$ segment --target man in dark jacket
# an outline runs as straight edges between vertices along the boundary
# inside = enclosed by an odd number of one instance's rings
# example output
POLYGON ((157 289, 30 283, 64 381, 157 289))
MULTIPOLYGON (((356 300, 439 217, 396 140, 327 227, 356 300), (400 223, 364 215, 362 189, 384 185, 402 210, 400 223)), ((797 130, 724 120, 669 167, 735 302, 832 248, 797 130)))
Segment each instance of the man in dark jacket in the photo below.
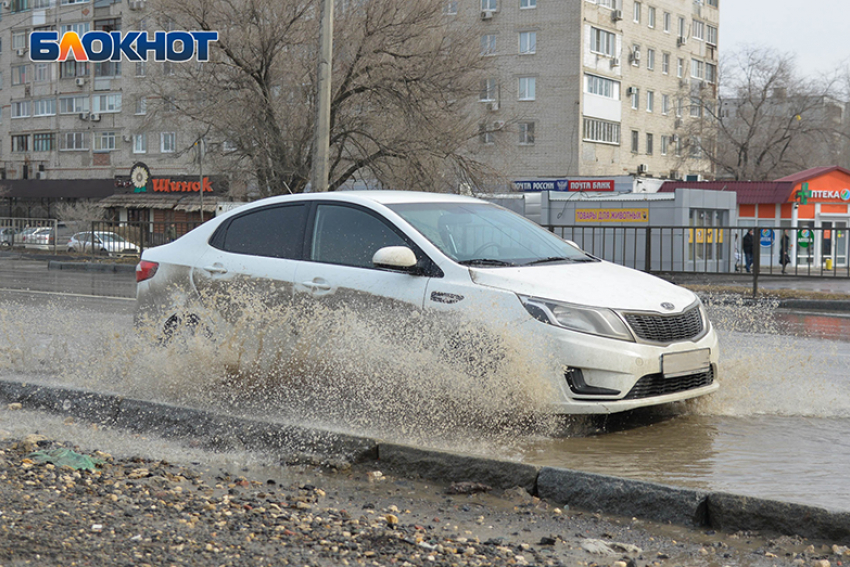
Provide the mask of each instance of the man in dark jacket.
POLYGON ((751 272, 751 269, 753 261, 753 229, 749 229, 744 237, 743 236, 742 246, 745 257, 745 265, 747 273, 751 272))

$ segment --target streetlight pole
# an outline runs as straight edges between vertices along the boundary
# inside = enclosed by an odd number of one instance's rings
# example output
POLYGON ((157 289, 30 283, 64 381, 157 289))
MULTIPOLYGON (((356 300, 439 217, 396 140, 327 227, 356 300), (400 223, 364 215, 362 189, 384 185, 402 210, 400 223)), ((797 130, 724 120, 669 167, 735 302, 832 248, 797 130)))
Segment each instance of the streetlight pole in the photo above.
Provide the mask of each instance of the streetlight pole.
POLYGON ((200 205, 200 220, 202 224, 204 221, 204 194, 203 162, 205 151, 205 143, 202 136, 197 142, 198 148, 199 170, 199 183, 200 205))
POLYGON ((333 45, 333 20, 334 0, 323 0, 320 36, 320 49, 318 65, 318 82, 317 113, 314 143, 312 183, 312 191, 317 192, 324 192, 328 190, 329 176, 329 148, 330 126, 332 51, 333 45))

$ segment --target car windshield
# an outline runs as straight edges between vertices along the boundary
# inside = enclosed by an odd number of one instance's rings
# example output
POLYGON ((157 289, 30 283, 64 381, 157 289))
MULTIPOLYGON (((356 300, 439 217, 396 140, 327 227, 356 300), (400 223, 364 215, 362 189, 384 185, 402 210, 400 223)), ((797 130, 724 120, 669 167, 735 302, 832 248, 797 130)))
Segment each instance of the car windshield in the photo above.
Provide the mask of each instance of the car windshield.
POLYGON ((449 257, 462 264, 494 267, 539 264, 553 262, 580 262, 593 260, 582 251, 532 222, 503 208, 487 203, 444 203, 393 204, 387 206, 398 214, 449 257))
POLYGON ((112 233, 98 233, 98 237, 101 241, 108 242, 115 242, 120 243, 125 241, 122 237, 116 234, 112 233))

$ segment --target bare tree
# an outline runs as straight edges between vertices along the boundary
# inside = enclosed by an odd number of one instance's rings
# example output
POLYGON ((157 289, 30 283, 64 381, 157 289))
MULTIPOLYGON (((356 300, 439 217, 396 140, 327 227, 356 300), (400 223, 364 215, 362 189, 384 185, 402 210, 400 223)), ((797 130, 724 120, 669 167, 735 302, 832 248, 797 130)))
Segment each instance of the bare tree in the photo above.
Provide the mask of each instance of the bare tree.
MULTIPOLYGON (((482 64, 477 39, 443 16, 444 0, 364 0, 337 2, 332 83, 330 190, 353 180, 366 179, 388 187, 445 190, 457 187, 458 181, 475 181, 485 169, 463 152, 464 145, 479 132, 470 108, 478 89, 482 64)), ((310 180, 319 22, 317 0, 159 0, 156 11, 176 27, 219 31, 219 41, 213 44, 211 61, 203 64, 162 64, 164 75, 153 81, 161 104, 151 105, 150 120, 177 121, 211 141, 219 141, 217 165, 252 177, 262 195, 303 191, 310 180)))
POLYGON ((793 57, 770 49, 748 47, 723 59, 719 77, 720 91, 716 99, 713 90, 693 87, 685 96, 689 99, 692 118, 684 128, 684 159, 700 158, 709 160, 717 177, 739 180, 761 180, 776 179, 807 168, 829 164, 836 159, 835 149, 841 138, 842 106, 835 97, 836 79, 825 77, 802 77, 796 70, 793 57))
POLYGON ((70 201, 61 201, 52 208, 55 215, 59 220, 71 222, 84 222, 89 223, 105 219, 105 209, 99 205, 97 201, 85 199, 70 201))

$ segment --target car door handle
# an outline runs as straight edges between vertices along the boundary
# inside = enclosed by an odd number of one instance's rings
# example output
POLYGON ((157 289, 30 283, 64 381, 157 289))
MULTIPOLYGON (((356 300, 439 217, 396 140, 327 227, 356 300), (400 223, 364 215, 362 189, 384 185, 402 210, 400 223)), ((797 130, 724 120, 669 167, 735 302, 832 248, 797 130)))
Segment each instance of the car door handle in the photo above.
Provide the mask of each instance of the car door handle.
POLYGON ((203 269, 213 274, 225 274, 228 270, 224 267, 218 264, 214 264, 216 265, 208 266, 204 267, 203 269))
POLYGON ((319 281, 307 281, 302 283, 302 285, 308 288, 315 290, 320 290, 327 291, 331 289, 331 285, 325 282, 319 281))

